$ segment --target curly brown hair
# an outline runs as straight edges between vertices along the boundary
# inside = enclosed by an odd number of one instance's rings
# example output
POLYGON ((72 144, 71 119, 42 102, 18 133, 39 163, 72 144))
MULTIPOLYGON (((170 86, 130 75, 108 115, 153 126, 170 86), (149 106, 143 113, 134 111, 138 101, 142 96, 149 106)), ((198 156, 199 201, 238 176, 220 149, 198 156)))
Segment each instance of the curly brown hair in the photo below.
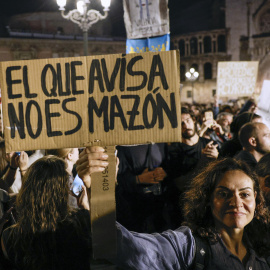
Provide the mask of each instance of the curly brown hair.
MULTIPOLYGON (((32 164, 27 171, 23 179, 22 187, 17 197, 16 203, 16 207, 18 214, 18 222, 13 227, 11 235, 14 244, 13 249, 24 254, 23 264, 30 267, 39 265, 48 258, 48 254, 54 255, 52 251, 55 244, 55 238, 45 239, 49 244, 45 246, 41 244, 45 237, 48 238, 48 232, 55 232, 63 221, 68 221, 74 211, 69 207, 68 202, 69 191, 68 182, 68 174, 66 170, 66 164, 64 160, 55 156, 45 156, 32 164)), ((15 262, 19 258, 20 254, 15 254, 15 262)))
POLYGON ((246 163, 230 158, 226 158, 221 160, 217 160, 211 163, 199 174, 192 180, 190 188, 185 194, 184 199, 184 218, 185 222, 182 224, 191 228, 194 233, 213 242, 217 241, 218 231, 216 230, 214 220, 210 206, 212 195, 216 186, 225 173, 229 171, 239 170, 249 176, 253 183, 255 192, 257 193, 256 198, 256 213, 251 223, 248 224, 245 228, 245 232, 257 253, 260 254, 264 254, 269 247, 266 247, 267 244, 265 238, 269 221, 269 216, 268 212, 259 183, 257 176, 249 167, 246 163))

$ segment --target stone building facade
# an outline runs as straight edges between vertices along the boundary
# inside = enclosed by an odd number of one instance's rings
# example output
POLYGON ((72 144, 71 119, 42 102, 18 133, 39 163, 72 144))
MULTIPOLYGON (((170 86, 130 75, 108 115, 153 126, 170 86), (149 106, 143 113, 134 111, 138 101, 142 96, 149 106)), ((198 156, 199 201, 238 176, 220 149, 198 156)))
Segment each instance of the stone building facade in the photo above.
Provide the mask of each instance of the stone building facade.
POLYGON ((259 61, 259 66, 257 82, 255 93, 258 96, 261 90, 262 86, 264 80, 270 80, 270 0, 226 0, 224 5, 218 0, 214 2, 220 5, 220 9, 224 9, 225 15, 225 28, 195 32, 173 36, 171 42, 172 48, 180 50, 180 69, 181 81, 183 84, 183 88, 181 96, 183 102, 192 102, 192 91, 194 94, 194 101, 200 103, 209 103, 216 91, 217 69, 217 63, 220 61, 259 61), (192 84, 186 80, 184 75, 192 66, 198 71, 200 75, 198 80, 192 84))
MULTIPOLYGON (((8 37, 0 38, 0 61, 36 59, 48 58, 69 57, 83 56, 83 45, 82 30, 75 24, 62 18, 59 12, 39 12, 37 13, 33 13, 17 15, 10 18, 7 29, 8 33, 8 37)), ((103 20, 97 23, 89 30, 88 49, 89 55, 96 55, 122 53, 125 53, 125 39, 116 38, 110 37, 110 21, 103 20)))
POLYGON ((226 42, 227 32, 225 28, 216 30, 196 32, 183 35, 176 36, 172 38, 171 47, 180 50, 180 80, 183 85, 183 88, 181 94, 181 98, 182 102, 191 102, 193 101, 199 103, 208 103, 216 92, 217 64, 220 61, 230 61, 230 57, 227 53, 226 46, 226 42), (185 78, 185 73, 192 67, 200 74, 198 79, 193 83, 189 81, 185 78))

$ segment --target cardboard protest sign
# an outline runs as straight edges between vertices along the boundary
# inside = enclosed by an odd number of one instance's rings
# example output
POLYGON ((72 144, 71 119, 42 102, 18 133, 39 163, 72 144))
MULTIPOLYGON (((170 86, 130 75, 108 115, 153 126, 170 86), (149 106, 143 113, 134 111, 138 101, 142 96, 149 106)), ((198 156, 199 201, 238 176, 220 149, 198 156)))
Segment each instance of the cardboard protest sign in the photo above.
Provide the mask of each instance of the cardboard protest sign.
POLYGON ((81 147, 93 145, 114 145, 156 142, 169 142, 180 141, 181 127, 178 122, 180 115, 180 92, 179 51, 174 51, 123 55, 90 56, 70 58, 50 59, 4 62, 0 63, 0 82, 2 90, 3 113, 6 145, 7 151, 22 150, 48 149, 70 147, 81 147))
POLYGON ((220 97, 246 97, 251 96, 254 92, 257 79, 258 66, 258 62, 253 61, 247 62, 218 62, 217 92, 220 97))
POLYGON ((124 12, 124 18, 127 35, 127 39, 134 39, 145 38, 149 37, 166 35, 170 32, 169 27, 169 19, 168 0, 123 0, 124 12))
POLYGON ((104 153, 108 153, 109 159, 108 157, 109 166, 103 171, 92 175, 91 196, 91 218, 92 234, 93 252, 94 258, 99 259, 111 259, 116 256, 117 248, 116 243, 115 210, 115 190, 116 170, 115 146, 106 146, 104 153))

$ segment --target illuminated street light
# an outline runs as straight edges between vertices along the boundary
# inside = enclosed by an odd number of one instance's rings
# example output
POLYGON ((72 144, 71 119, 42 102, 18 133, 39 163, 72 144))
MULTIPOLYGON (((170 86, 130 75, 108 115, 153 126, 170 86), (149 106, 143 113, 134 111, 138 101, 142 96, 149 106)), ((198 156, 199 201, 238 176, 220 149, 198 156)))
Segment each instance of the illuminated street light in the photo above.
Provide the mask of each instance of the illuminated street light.
POLYGON ((99 11, 92 9, 88 9, 88 6, 90 2, 89 0, 81 0, 77 2, 77 9, 70 10, 66 15, 64 13, 66 4, 66 0, 56 0, 57 3, 61 12, 62 17, 75 23, 79 25, 79 26, 83 31, 84 51, 84 55, 87 56, 88 54, 88 31, 91 26, 101 20, 105 19, 108 15, 109 8, 111 3, 111 0, 101 0, 101 3, 103 7, 104 15, 102 15, 99 11))
POLYGON ((190 68, 190 70, 189 71, 185 73, 185 78, 186 76, 187 80, 191 82, 192 86, 192 103, 194 103, 194 82, 198 79, 199 75, 200 74, 196 71, 195 70, 194 68, 190 68))

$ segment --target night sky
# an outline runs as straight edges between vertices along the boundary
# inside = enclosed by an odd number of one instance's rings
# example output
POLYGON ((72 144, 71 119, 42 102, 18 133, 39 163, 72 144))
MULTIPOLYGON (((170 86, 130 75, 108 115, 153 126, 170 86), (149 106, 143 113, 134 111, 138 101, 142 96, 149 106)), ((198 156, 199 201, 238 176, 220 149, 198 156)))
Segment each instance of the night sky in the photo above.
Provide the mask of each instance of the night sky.
MULTIPOLYGON (((210 24, 212 20, 210 7, 213 0, 169 0, 170 18, 170 25, 171 33, 174 34, 211 29, 212 28, 210 24)), ((9 16, 19 14, 31 12, 50 11, 57 11, 58 7, 55 0, 1 0, 0 17, 0 21, 3 25, 7 23, 9 16)), ((122 0, 112 0, 109 15, 113 23, 113 34, 117 36, 121 36, 125 37, 125 30, 123 16, 123 9, 122 0)), ((75 7, 76 0, 67 0, 67 10, 75 7)), ((91 7, 98 8, 99 0, 91 0, 91 7)))

